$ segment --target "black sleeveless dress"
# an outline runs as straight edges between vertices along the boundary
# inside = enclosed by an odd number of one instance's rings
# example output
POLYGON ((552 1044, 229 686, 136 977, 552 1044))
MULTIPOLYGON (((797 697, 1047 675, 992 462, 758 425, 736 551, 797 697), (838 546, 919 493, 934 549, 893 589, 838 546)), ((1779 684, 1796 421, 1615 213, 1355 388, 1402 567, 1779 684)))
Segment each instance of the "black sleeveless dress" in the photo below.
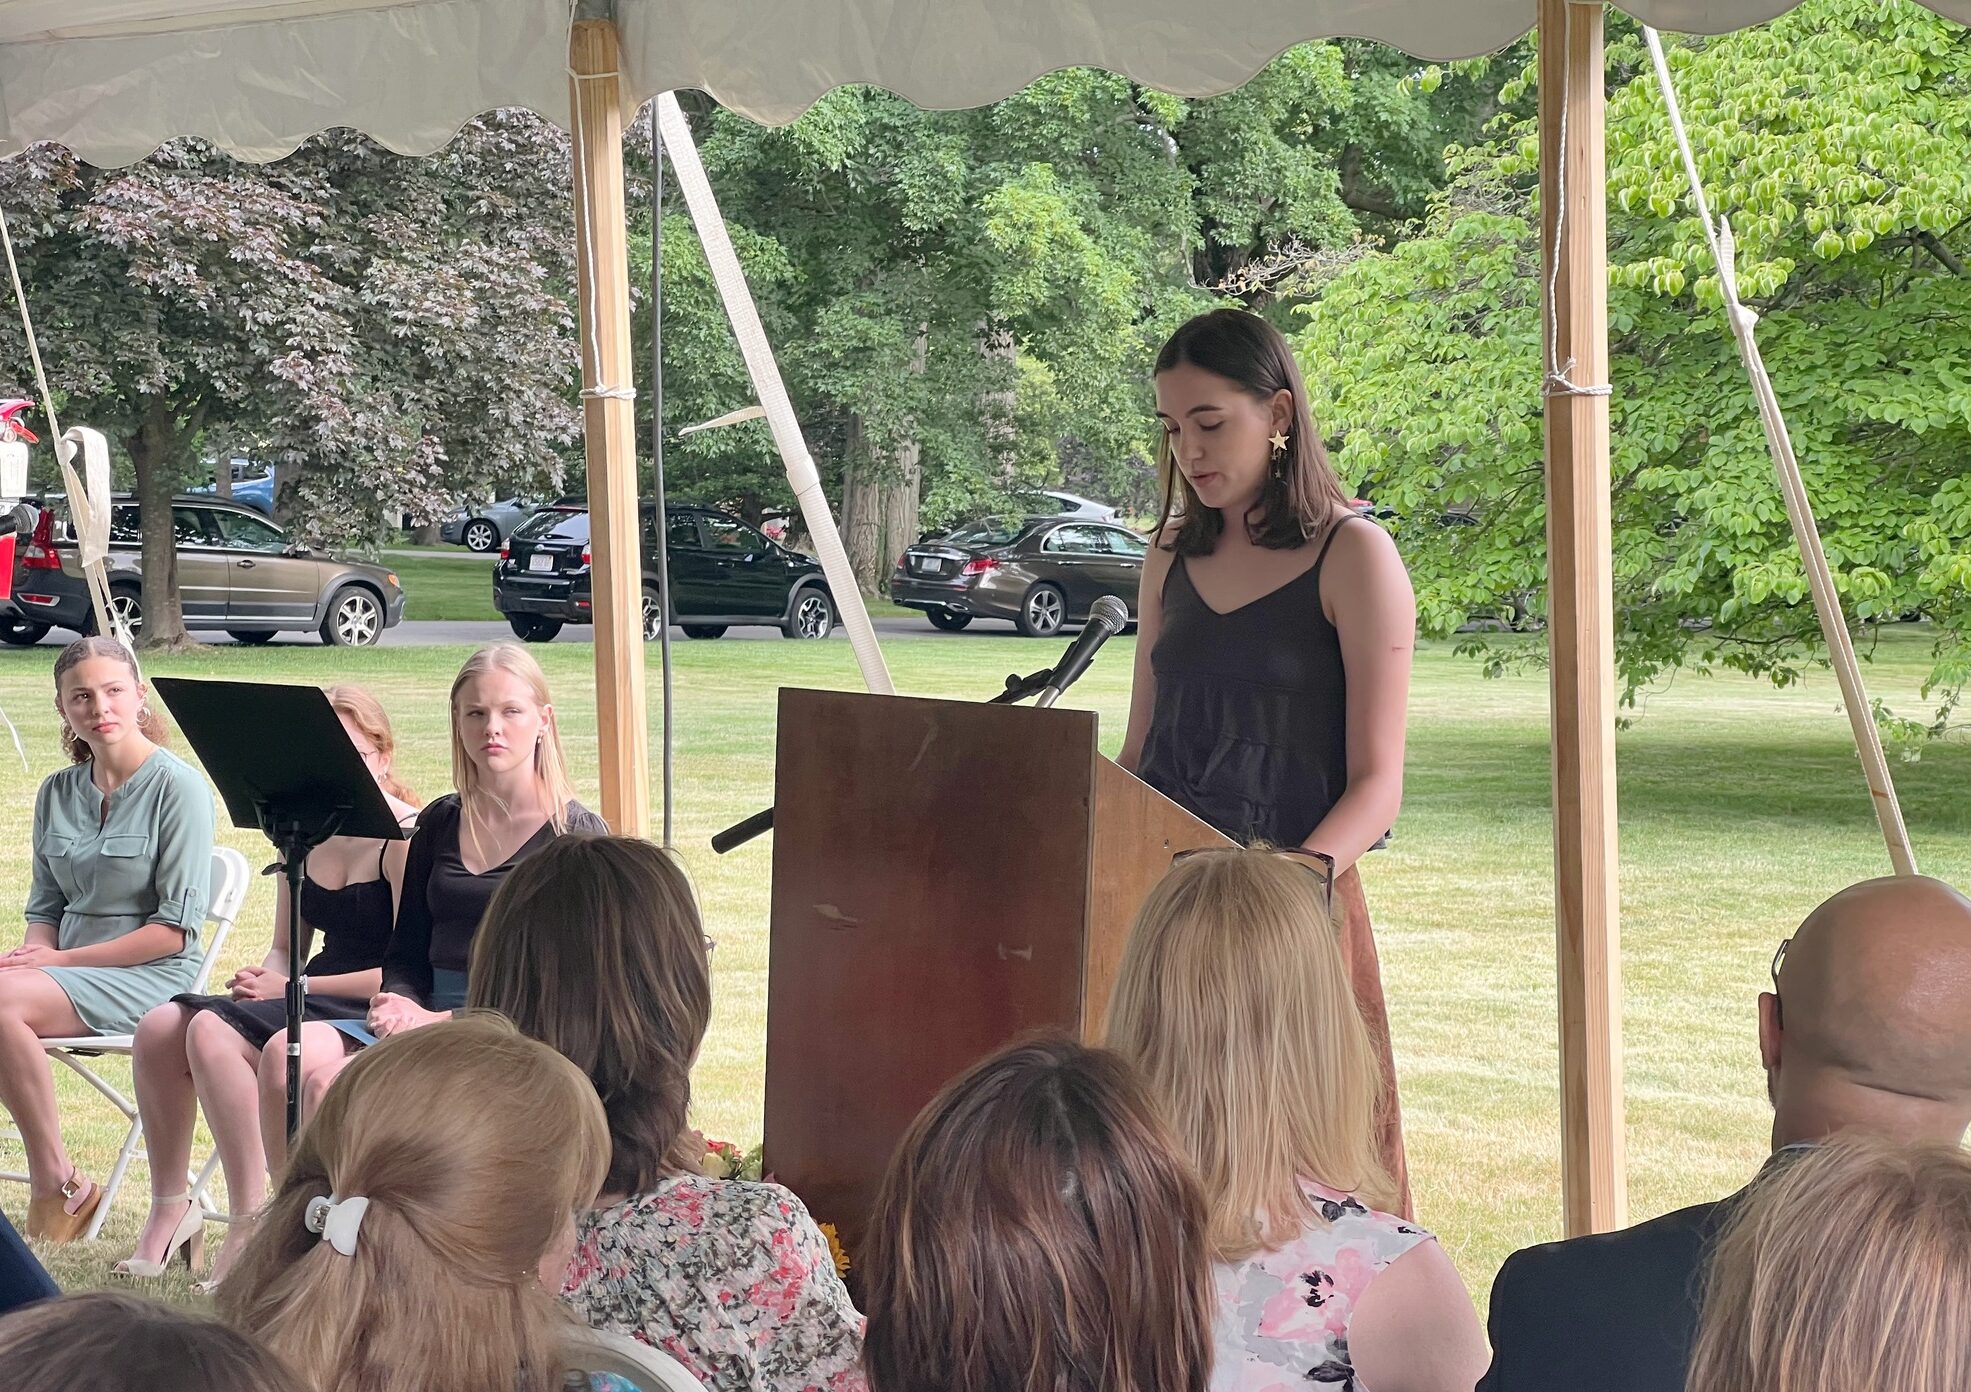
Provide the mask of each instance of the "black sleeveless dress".
MULTIPOLYGON (((320 935, 320 948, 304 967, 304 974, 311 977, 333 976, 380 968, 388 946, 393 920, 390 884, 380 876, 387 845, 379 854, 379 877, 329 891, 304 876, 301 894, 302 922, 320 935)), ((173 1000, 196 1011, 208 1009, 222 1018, 257 1049, 286 1028, 285 998, 260 1001, 236 1001, 229 996, 181 994, 173 1000)), ((363 1020, 368 1016, 369 1000, 310 994, 305 998, 305 1021, 363 1020)))
POLYGON ((1143 780, 1237 842, 1299 846, 1339 800, 1347 786, 1345 681, 1339 635, 1322 610, 1319 585, 1327 551, 1344 522, 1331 530, 1313 565, 1286 584, 1223 615, 1207 606, 1191 582, 1185 557, 1176 558, 1164 580, 1160 634, 1152 653, 1156 700, 1138 771, 1143 780))
MULTIPOLYGON (((1328 548, 1351 517, 1332 527, 1311 568, 1271 592, 1223 615, 1209 607, 1194 588, 1184 557, 1175 558, 1163 584, 1161 630, 1152 654, 1156 698, 1138 773, 1144 781, 1242 845, 1300 846, 1329 813, 1347 788, 1346 683, 1339 634, 1322 610, 1320 584, 1328 548)), ((1410 1196, 1395 1067, 1373 930, 1357 867, 1349 866, 1333 885, 1338 943, 1355 999, 1382 1065, 1382 1094, 1378 1106, 1379 1149, 1397 1192, 1396 1213, 1410 1216, 1410 1196)))

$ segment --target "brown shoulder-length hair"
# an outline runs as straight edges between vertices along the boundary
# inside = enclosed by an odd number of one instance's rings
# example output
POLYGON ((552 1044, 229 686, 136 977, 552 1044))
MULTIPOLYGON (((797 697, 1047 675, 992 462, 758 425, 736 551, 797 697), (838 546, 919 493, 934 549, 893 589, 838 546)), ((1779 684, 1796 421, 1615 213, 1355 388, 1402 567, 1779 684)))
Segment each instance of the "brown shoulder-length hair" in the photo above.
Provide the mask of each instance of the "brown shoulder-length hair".
POLYGON ((236 1392, 306 1392, 306 1384, 270 1352, 228 1325, 131 1294, 98 1291, 66 1296, 21 1307, 0 1320, 0 1362, 8 1392, 236 1392))
MULTIPOLYGON (((105 658, 121 662, 128 670, 133 684, 144 686, 142 676, 132 652, 114 637, 98 635, 79 638, 66 645, 56 659, 53 673, 58 707, 61 703, 61 685, 63 677, 81 662, 96 658, 105 658)), ((142 734, 155 746, 168 749, 171 745, 170 730, 161 710, 146 696, 139 710, 139 724, 142 734)), ((86 740, 74 734, 64 722, 61 733, 62 747, 72 763, 80 764, 92 761, 93 750, 86 740)))
POLYGON ((1130 1068, 1117 1055, 1047 1035, 991 1056, 945 1087, 916 1119, 891 1162, 864 1246, 865 1369, 872 1392, 1204 1392, 1209 1382, 1215 1300, 1200 1190, 1130 1068))
POLYGON ((703 1158, 687 1130, 691 1068, 709 1026, 711 999, 709 965, 701 919, 688 879, 671 856, 649 842, 627 837, 576 835, 560 837, 513 868, 494 896, 474 940, 469 965, 468 1006, 498 1012, 575 1063, 591 1080, 607 1114, 612 1153, 604 1193, 647 1193, 670 1174, 696 1173, 703 1158))
POLYGON ((1899 1146, 1880 1138, 1851 1134, 1781 1163, 1762 1177, 1738 1208, 1710 1264, 1698 1334, 1686 1385, 1689 1392, 1962 1392, 1971 1386, 1971 1157, 1958 1145, 1899 1146))
MULTIPOLYGON (((1348 501, 1315 426, 1302 374, 1289 344, 1279 330, 1261 316, 1240 309, 1224 308, 1196 316, 1179 327, 1164 344, 1153 367, 1156 375, 1186 364, 1224 378, 1261 401, 1270 402, 1281 389, 1292 395, 1292 418, 1285 455, 1271 464, 1260 496, 1243 520, 1254 543, 1269 549, 1295 549, 1321 533, 1348 501)), ((1173 459, 1168 434, 1159 430, 1156 457, 1163 500, 1156 536, 1169 537, 1164 548, 1186 556, 1211 554, 1225 526, 1221 510, 1204 507, 1173 459)))
POLYGON ((222 1315, 283 1358, 321 1392, 562 1392, 576 1331, 569 1312, 541 1283, 539 1266, 599 1191, 607 1160, 607 1132, 594 1091, 570 1062, 494 1015, 466 1015, 385 1039, 355 1057, 301 1133, 276 1192, 259 1214, 248 1245, 218 1291, 222 1315), (313 1199, 368 1199, 348 1256, 306 1226, 313 1199))

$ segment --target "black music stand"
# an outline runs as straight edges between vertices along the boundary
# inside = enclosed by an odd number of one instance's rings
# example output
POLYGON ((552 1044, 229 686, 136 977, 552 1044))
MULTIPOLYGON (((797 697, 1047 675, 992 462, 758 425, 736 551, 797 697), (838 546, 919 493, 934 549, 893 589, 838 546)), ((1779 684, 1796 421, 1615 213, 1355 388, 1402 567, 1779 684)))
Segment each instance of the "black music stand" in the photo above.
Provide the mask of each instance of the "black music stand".
POLYGON ((290 897, 289 966, 287 989, 287 1134, 291 1143, 298 1129, 304 928, 299 907, 306 855, 335 835, 384 840, 404 838, 396 817, 321 688, 310 686, 157 677, 151 682, 220 792, 235 826, 260 829, 276 847, 282 862, 264 873, 285 872, 290 897))

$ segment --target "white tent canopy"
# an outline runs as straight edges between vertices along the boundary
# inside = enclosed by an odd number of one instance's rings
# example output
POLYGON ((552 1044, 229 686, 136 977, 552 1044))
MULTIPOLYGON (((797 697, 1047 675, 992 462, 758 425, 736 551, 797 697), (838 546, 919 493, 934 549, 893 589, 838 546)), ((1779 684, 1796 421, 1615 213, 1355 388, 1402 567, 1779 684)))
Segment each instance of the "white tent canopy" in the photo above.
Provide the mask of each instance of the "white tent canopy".
MULTIPOLYGON (((440 149, 473 115, 502 106, 527 107, 568 125, 567 0, 0 0, 0 153, 41 139, 60 142, 99 166, 131 162, 173 136, 197 134, 248 160, 277 159, 323 128, 353 126, 403 154, 440 149)), ((1497 50, 1534 26, 1538 0, 971 0, 584 0, 583 17, 614 17, 623 40, 624 98, 637 104, 666 89, 704 89, 728 108, 769 124, 790 121, 835 85, 876 84, 932 109, 991 103, 1049 71, 1076 64, 1105 68, 1178 95, 1210 95, 1240 85, 1286 47, 1309 39, 1344 35, 1371 38, 1426 59, 1455 59, 1497 50)), ((1661 30, 1710 34, 1767 21, 1798 0, 1628 0, 1620 7, 1661 30)), ((1934 10, 1971 24, 1971 0, 1923 0, 1934 10)))

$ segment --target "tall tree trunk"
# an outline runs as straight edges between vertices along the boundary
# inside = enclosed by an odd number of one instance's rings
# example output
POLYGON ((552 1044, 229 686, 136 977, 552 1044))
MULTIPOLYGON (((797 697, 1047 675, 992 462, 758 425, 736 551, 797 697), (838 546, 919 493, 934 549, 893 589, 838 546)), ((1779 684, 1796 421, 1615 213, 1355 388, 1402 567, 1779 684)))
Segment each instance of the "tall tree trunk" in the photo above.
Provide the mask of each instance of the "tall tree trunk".
MULTIPOLYGON (((894 459, 894 467, 883 480, 882 515, 883 519, 882 574, 886 578, 906 548, 916 540, 920 524, 922 445, 917 435, 915 417, 906 422, 907 435, 899 442, 894 459)), ((912 378, 921 378, 925 370, 928 348, 928 323, 919 323, 909 370, 912 378)))
POLYGON ((860 415, 850 414, 845 455, 842 512, 843 544, 859 588, 866 593, 875 592, 883 572, 880 556, 884 535, 882 516, 882 487, 880 463, 870 457, 860 415))
POLYGON ((135 472, 142 527, 142 600, 144 615, 138 644, 147 649, 182 647, 190 641, 183 619, 178 577, 175 529, 172 505, 181 460, 179 455, 185 439, 172 406, 161 397, 146 398, 144 414, 136 435, 128 442, 135 472))

